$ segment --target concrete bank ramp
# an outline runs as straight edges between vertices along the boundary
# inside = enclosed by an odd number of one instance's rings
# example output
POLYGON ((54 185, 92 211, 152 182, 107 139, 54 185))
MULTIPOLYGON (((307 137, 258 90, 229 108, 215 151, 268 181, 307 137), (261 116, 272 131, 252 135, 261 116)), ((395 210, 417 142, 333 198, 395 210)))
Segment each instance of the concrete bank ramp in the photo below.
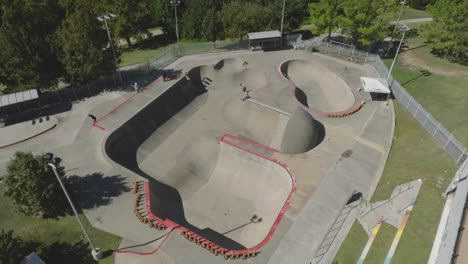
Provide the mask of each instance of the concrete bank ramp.
POLYGON ((299 154, 307 152, 311 150, 319 144, 323 139, 323 131, 323 126, 317 121, 307 112, 303 108, 298 107, 294 113, 293 113, 288 121, 286 128, 284 132, 281 144, 280 152, 287 154, 299 154))
POLYGON ((218 161, 208 182, 193 195, 191 199, 184 201, 185 214, 187 222, 201 229, 202 236, 205 229, 211 229, 248 248, 255 246, 265 239, 288 197, 292 188, 292 179, 286 170, 278 164, 227 144, 221 141, 218 161), (258 217, 254 221, 254 215, 258 217))
POLYGON ((355 98, 348 84, 340 77, 329 69, 324 66, 309 60, 297 59, 284 62, 280 67, 282 74, 290 80, 295 86, 294 96, 304 107, 314 109, 321 112, 339 112, 350 108, 355 102, 355 98))

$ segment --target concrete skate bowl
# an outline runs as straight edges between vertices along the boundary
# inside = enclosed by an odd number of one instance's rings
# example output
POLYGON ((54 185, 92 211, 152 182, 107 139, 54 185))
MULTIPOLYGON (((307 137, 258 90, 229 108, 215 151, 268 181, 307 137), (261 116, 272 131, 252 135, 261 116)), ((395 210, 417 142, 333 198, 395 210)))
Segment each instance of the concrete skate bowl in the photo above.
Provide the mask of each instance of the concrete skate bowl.
POLYGON ((223 59, 213 65, 213 68, 216 70, 238 71, 242 70, 248 63, 244 60, 240 58, 226 58, 228 59, 223 59))
POLYGON ((302 108, 311 113, 318 114, 328 117, 343 117, 357 112, 363 105, 356 94, 343 79, 326 67, 309 60, 299 59, 294 59, 282 63, 279 69, 283 77, 290 81, 290 95, 302 108))
POLYGON ((153 219, 169 227, 177 227, 183 232, 193 234, 207 241, 218 248, 228 257, 238 254, 251 255, 259 250, 270 240, 291 201, 295 188, 295 180, 286 165, 271 157, 277 150, 268 146, 273 137, 266 132, 276 130, 279 113, 239 101, 240 87, 233 80, 238 81, 245 69, 232 73, 232 83, 220 78, 213 66, 201 66, 193 69, 187 73, 190 80, 182 78, 162 94, 149 103, 109 135, 104 145, 105 152, 112 161, 148 180, 147 186, 148 210, 153 219), (203 82, 204 77, 212 77, 212 82, 207 87, 203 82), (236 136, 223 136, 226 130, 236 136), (233 114, 232 109, 241 109, 233 114))
POLYGON ((224 59, 213 65, 203 65, 192 68, 187 74, 194 85, 201 86, 205 88, 209 86, 214 87, 210 84, 218 82, 222 84, 215 87, 217 89, 231 89, 241 97, 243 95, 239 86, 242 82, 249 90, 261 90, 270 85, 271 85, 271 79, 269 75, 257 70, 247 67, 247 62, 238 58, 231 58, 229 59, 224 59))

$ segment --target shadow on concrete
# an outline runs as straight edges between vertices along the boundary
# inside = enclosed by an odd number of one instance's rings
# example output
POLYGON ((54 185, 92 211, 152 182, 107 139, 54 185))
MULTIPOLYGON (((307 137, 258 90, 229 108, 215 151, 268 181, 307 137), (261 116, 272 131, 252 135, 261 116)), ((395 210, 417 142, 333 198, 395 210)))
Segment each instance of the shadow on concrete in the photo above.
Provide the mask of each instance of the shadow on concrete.
POLYGON ((303 105, 306 107, 309 107, 306 93, 301 89, 298 87, 296 87, 295 90, 295 96, 298 101, 303 105))
POLYGON ((92 257, 90 253, 90 249, 88 244, 83 241, 80 241, 74 244, 62 242, 55 242, 52 244, 42 247, 39 255, 44 262, 54 264, 52 263, 83 264, 95 264, 96 262, 92 257))
POLYGON ((197 69, 188 73, 190 80, 186 78, 182 78, 169 89, 165 91, 162 95, 156 98, 143 109, 137 113, 111 134, 107 139, 105 143, 105 150, 107 155, 115 162, 146 179, 149 181, 150 190, 151 212, 158 217, 162 219, 169 219, 179 225, 183 226, 196 233, 223 247, 231 249, 245 249, 244 246, 209 228, 201 229, 191 224, 186 220, 185 215, 182 198, 178 190, 166 184, 156 180, 152 176, 145 173, 139 166, 137 159, 137 150, 158 128, 188 105, 199 96, 207 92, 203 85, 200 85, 201 81, 195 78, 197 69))
POLYGON ((120 196, 123 193, 128 192, 132 189, 125 183, 125 178, 119 175, 111 176, 105 176, 101 173, 94 173, 86 176, 77 176, 75 175, 67 177, 67 181, 69 185, 69 190, 77 201, 79 201, 81 209, 89 209, 109 204, 112 198, 120 196))

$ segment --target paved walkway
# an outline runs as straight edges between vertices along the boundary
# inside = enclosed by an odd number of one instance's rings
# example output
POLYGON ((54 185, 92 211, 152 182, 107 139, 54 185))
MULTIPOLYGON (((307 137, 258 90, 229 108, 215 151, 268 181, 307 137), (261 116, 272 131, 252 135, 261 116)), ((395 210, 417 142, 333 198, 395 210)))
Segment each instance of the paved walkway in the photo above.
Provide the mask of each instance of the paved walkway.
POLYGON ((26 122, 24 122, 0 128, 0 149, 6 148, 8 146, 14 145, 37 137, 44 133, 49 131, 57 126, 58 122, 57 118, 53 117, 42 117, 26 122))
POLYGON ((416 23, 429 22, 433 21, 433 18, 431 17, 427 17, 429 18, 422 18, 406 19, 398 21, 401 23, 408 24, 416 23))

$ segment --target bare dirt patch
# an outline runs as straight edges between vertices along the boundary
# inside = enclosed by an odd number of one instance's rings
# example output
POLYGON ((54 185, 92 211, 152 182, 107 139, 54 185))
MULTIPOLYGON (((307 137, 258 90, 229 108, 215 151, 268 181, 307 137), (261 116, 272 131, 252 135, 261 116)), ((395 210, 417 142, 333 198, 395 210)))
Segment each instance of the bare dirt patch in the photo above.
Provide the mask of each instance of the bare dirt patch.
POLYGON ((434 74, 451 77, 468 77, 468 71, 460 70, 448 69, 444 68, 439 65, 426 61, 415 53, 412 49, 401 54, 400 55, 400 61, 402 65, 411 68, 423 69, 429 71, 434 74))

